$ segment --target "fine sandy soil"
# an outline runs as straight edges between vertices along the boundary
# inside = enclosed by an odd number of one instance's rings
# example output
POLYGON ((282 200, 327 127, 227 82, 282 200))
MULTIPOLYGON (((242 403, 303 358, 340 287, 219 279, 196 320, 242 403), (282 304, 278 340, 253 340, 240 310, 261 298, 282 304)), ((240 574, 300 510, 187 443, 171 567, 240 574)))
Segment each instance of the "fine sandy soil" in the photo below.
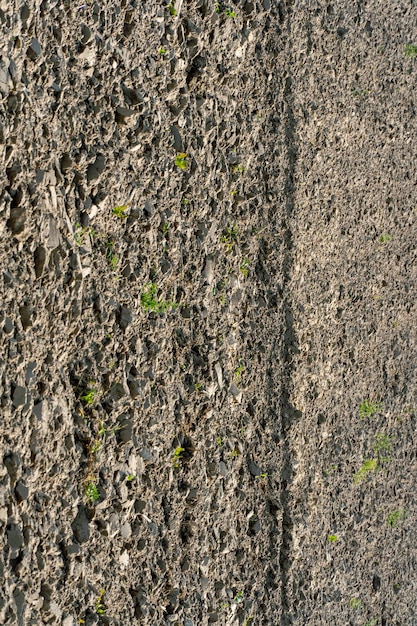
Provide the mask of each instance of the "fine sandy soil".
POLYGON ((3 625, 82 624, 205 626, 417 626, 416 480, 417 340, 416 282, 417 0, 240 0, 229 5, 208 0, 111 0, 0 0, 1 50, 0 73, 1 310, 0 621, 3 625))

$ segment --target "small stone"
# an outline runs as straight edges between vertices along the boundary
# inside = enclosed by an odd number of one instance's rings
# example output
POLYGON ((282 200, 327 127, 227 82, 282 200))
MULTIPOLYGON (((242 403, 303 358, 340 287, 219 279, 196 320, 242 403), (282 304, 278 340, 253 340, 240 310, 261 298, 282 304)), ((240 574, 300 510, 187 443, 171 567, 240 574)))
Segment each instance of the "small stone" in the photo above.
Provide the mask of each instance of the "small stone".
POLYGON ((21 502, 27 499, 28 497, 29 491, 27 486, 20 480, 19 480, 15 488, 15 494, 18 501, 21 502))
POLYGON ((100 174, 104 171, 105 167, 105 160, 103 155, 98 155, 94 163, 90 164, 87 169, 87 182, 90 182, 98 178, 100 174))
POLYGON ((128 118, 134 116, 132 115, 138 114, 138 111, 136 110, 129 109, 125 107, 118 106, 116 109, 116 122, 124 124, 128 118))
POLYGON ((24 539, 23 534, 20 528, 17 524, 13 523, 9 525, 7 532, 7 540, 10 547, 14 550, 19 550, 24 544, 24 539))
POLYGON ((120 310, 119 317, 119 323, 120 327, 124 330, 131 324, 132 320, 132 314, 130 309, 124 306, 122 306, 120 310))
POLYGON ((66 551, 67 555, 71 556, 73 555, 77 555, 81 552, 81 548, 79 544, 75 543, 68 545, 66 551))
POLYGON ((26 306, 23 306, 19 307, 19 313, 21 318, 21 322, 24 330, 26 330, 32 325, 31 316, 31 311, 30 307, 25 305, 26 306))
POLYGON ((123 397, 126 395, 125 389, 121 383, 114 383, 111 388, 110 391, 110 395, 113 400, 118 401, 123 397))
POLYGON ((46 250, 42 246, 38 246, 35 251, 34 253, 34 257, 35 271, 36 278, 40 278, 41 274, 42 275, 45 264, 46 258, 46 250))
POLYGON ((58 227, 56 222, 54 218, 50 217, 49 222, 49 234, 47 242, 47 247, 50 249, 54 249, 58 247, 60 243, 60 235, 58 227))
POLYGON ((40 420, 45 417, 47 408, 47 404, 45 401, 41 401, 33 406, 32 410, 32 414, 39 420, 40 420))
POLYGON ((208 258, 206 260, 205 267, 204 267, 202 275, 206 283, 207 282, 210 286, 213 282, 214 280, 214 262, 212 259, 208 258))
POLYGON ((229 391, 236 401, 236 402, 240 403, 242 399, 243 396, 242 391, 235 385, 233 383, 229 389, 229 391))
POLYGON ((249 462, 249 470, 252 475, 256 477, 256 476, 260 476, 262 473, 262 469, 251 460, 249 462))
POLYGON ((127 521, 126 523, 122 525, 121 530, 121 534, 122 538, 126 539, 130 537, 132 534, 132 530, 130 525, 127 521))
POLYGON ((9 335, 11 335, 14 331, 14 326, 12 321, 10 318, 6 318, 4 325, 4 332, 9 335))
POLYGON ((13 406, 16 408, 20 407, 25 405, 27 401, 27 391, 25 387, 20 386, 16 386, 16 387, 13 394, 13 406))
POLYGON ((71 525, 75 537, 80 544, 84 543, 88 541, 90 537, 90 533, 89 522, 86 512, 85 507, 80 506, 77 514, 74 520, 71 525))
POLYGON ((222 390, 223 386, 223 378, 222 369, 219 363, 216 363, 214 367, 216 374, 220 390, 222 390))
POLYGON ((29 49, 28 47, 27 55, 28 55, 30 59, 35 61, 41 54, 42 50, 41 46, 39 42, 36 38, 32 38, 32 40, 29 49))
POLYGON ((120 419, 119 422, 120 429, 121 430, 117 431, 117 436, 120 441, 125 443, 131 441, 132 437, 132 424, 131 420, 127 419, 120 419))
POLYGON ((228 470, 226 464, 222 461, 220 461, 219 464, 219 472, 221 476, 225 476, 228 474, 228 470))
POLYGON ((141 393, 146 384, 144 381, 134 380, 128 380, 128 385, 130 393, 131 398, 134 399, 138 397, 141 393))

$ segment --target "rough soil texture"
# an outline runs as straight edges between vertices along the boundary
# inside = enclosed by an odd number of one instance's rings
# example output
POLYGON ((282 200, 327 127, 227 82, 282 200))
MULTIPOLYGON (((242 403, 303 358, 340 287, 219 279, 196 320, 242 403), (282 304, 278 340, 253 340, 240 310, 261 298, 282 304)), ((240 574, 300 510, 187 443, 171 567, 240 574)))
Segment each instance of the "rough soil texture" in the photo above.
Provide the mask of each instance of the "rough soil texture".
POLYGON ((416 182, 417 5, 415 0, 287 0, 244 0, 228 5, 208 0, 176 0, 175 11, 165 3, 135 0, 1 0, 0 126, 1 152, 1 314, 0 623, 5 625, 84 624, 204 626, 208 624, 258 626, 417 626, 416 459, 417 356, 416 265, 417 217, 416 182))

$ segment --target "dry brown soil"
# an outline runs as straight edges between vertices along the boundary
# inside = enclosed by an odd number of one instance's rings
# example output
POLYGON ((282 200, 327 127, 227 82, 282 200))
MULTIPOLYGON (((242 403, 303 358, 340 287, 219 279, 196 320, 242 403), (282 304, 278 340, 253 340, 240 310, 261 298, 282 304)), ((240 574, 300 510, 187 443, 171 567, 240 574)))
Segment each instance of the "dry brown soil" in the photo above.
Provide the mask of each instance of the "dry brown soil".
POLYGON ((97 624, 163 626, 417 626, 416 478, 417 336, 416 288, 417 0, 241 0, 228 4, 211 0, 117 0, 0 0, 1 284, 0 433, 0 623, 8 626, 97 624))

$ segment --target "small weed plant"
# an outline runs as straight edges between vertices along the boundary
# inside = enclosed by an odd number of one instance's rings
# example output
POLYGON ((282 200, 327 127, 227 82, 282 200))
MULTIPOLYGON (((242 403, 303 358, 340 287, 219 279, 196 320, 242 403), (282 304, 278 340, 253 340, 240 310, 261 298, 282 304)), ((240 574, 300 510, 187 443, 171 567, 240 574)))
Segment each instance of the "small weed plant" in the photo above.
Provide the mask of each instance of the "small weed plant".
POLYGON ((178 469, 180 465, 180 463, 182 459, 183 453, 185 450, 182 446, 178 446, 175 450, 172 458, 171 461, 174 468, 178 469))
POLYGON ((231 18, 235 18, 236 16, 236 12, 229 6, 225 5, 223 1, 222 0, 218 2, 217 2, 215 6, 215 12, 219 14, 223 14, 227 17, 231 18))
POLYGON ((359 410, 359 414, 360 418, 364 418, 373 419, 377 413, 381 411, 382 407, 382 403, 372 401, 366 398, 360 405, 359 410))
POLYGON ((175 165, 184 172, 187 169, 188 163, 186 159, 187 156, 186 153, 180 153, 176 156, 175 161, 175 165))
POLYGON ((82 227, 80 223, 76 221, 75 227, 74 238, 78 246, 81 247, 85 241, 86 237, 90 237, 93 238, 97 236, 97 232, 92 228, 82 227))
POLYGON ((98 615, 105 615, 106 611, 105 605, 104 602, 104 597, 105 591, 104 589, 100 589, 98 597, 95 604, 95 610, 98 615))
POLYGON ((394 528, 398 525, 397 524, 405 520, 407 516, 407 513, 405 509, 401 509, 390 512, 387 517, 387 526, 393 528, 394 528))
POLYGON ((237 226, 233 225, 232 227, 228 227, 224 232, 221 238, 221 242, 226 246, 228 252, 231 252, 238 239, 238 233, 237 226))
POLYGON ((336 535, 331 534, 327 536, 327 539, 329 543, 334 543, 338 541, 338 536, 336 535))
POLYGON ((168 310, 176 308, 179 306, 177 304, 171 301, 164 301, 157 298, 157 285, 154 283, 148 283, 144 288, 141 295, 141 304, 144 309, 149 312, 164 313, 168 310))
POLYGON ((109 265, 113 271, 117 270, 119 260, 117 255, 114 249, 114 242, 110 240, 108 240, 105 245, 107 249, 106 256, 109 265))
POLYGON ((383 244, 387 243, 392 240, 392 236, 388 234, 381 234, 379 238, 379 242, 383 244))
POLYGON ((85 390, 83 394, 80 399, 83 402, 87 405, 92 406, 96 401, 98 395, 98 391, 94 386, 95 383, 92 380, 89 384, 89 388, 85 390))
POLYGON ((377 469, 378 465, 378 459, 372 458, 364 461, 361 467, 358 472, 354 476, 354 481, 356 485, 363 481, 366 477, 377 469))
POLYGON ((234 373, 234 377, 237 383, 240 383, 242 379, 242 374, 244 370, 244 367, 242 363, 240 362, 239 366, 235 369, 234 373))
POLYGON ((395 439, 392 437, 390 437, 382 433, 378 433, 375 439, 375 443, 373 447, 374 451, 378 457, 379 461, 384 461, 386 462, 390 460, 390 456, 383 456, 384 454, 388 454, 391 450, 391 442, 395 439))
POLYGON ((245 259, 240 266, 240 270, 243 275, 243 276, 247 277, 248 275, 249 263, 249 259, 245 259))
POLYGON ((361 605, 361 601, 360 600, 356 598, 352 598, 349 603, 351 608, 355 609, 355 610, 359 609, 361 605))
POLYGON ((406 44, 405 47, 405 53, 408 57, 412 59, 416 57, 417 57, 417 45, 413 44, 406 44))
POLYGON ((122 205, 114 207, 112 210, 112 212, 117 218, 122 219, 126 219, 127 217, 126 210, 127 212, 128 207, 127 203, 126 205, 122 205))
POLYGON ((177 14, 177 12, 173 4, 172 3, 168 5, 168 9, 170 13, 172 16, 176 16, 177 14))
POLYGON ((91 505, 95 504, 99 500, 100 496, 96 481, 95 479, 91 479, 86 482, 84 489, 84 494, 88 503, 91 505))
POLYGON ((163 47, 160 47, 158 51, 158 53, 162 56, 166 55, 167 54, 167 50, 163 47))

